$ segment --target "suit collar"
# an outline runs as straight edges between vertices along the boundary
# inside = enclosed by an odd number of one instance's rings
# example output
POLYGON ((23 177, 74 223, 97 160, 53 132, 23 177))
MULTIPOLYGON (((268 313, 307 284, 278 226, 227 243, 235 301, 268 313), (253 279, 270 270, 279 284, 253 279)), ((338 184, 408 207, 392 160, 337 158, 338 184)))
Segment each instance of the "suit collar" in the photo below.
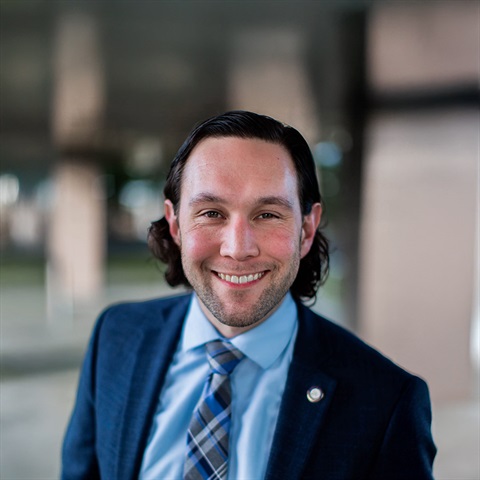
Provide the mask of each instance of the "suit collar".
POLYGON ((289 371, 280 410, 265 479, 270 480, 281 478, 292 480, 299 479, 313 447, 332 400, 336 385, 336 380, 322 372, 322 365, 329 360, 329 347, 323 342, 314 341, 322 338, 319 330, 321 321, 315 314, 302 305, 298 303, 299 321, 299 328, 292 361, 289 371), (318 388, 323 394, 323 398, 317 402, 310 401, 307 397, 307 392, 313 387, 318 388))
POLYGON ((190 299, 190 295, 178 297, 168 302, 168 312, 157 309, 149 309, 145 311, 144 322, 151 325, 139 335, 132 338, 125 353, 132 361, 125 367, 124 378, 129 379, 128 396, 120 428, 120 445, 115 478, 122 479, 138 478, 139 471, 150 428, 162 385, 177 344, 190 299))

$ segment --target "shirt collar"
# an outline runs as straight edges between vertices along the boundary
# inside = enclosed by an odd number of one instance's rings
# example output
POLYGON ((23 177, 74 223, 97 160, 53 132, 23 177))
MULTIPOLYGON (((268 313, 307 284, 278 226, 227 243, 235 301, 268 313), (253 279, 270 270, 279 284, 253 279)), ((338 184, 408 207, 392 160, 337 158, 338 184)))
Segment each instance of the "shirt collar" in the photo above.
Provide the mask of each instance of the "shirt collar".
MULTIPOLYGON (((281 304, 274 313, 258 326, 229 340, 230 342, 244 354, 261 367, 265 369, 271 366, 281 354, 296 334, 298 314, 297 308, 289 291, 281 304)), ((201 309, 198 297, 193 293, 182 334, 181 347, 182 351, 187 351, 203 345, 208 342, 223 337, 208 320, 201 309)))

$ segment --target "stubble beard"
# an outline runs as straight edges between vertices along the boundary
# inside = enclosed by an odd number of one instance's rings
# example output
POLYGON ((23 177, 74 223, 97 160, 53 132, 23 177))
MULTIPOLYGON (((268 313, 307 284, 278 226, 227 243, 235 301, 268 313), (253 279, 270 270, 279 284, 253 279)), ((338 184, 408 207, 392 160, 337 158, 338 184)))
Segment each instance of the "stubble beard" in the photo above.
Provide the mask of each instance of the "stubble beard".
MULTIPOLYGON (((224 301, 219 296, 212 286, 212 282, 217 281, 211 277, 212 271, 204 271, 204 275, 200 275, 194 272, 192 268, 188 267, 182 252, 182 263, 185 274, 190 284, 201 301, 213 316, 221 323, 230 327, 249 327, 258 323, 265 319, 281 302, 287 293, 294 281, 298 272, 300 261, 300 253, 298 248, 297 253, 292 259, 291 266, 283 277, 271 279, 269 285, 265 288, 256 302, 247 310, 239 308, 234 311, 228 311, 224 301)), ((248 296, 248 292, 238 291, 231 291, 230 296, 241 306, 242 299, 248 296)), ((274 267, 269 271, 267 275, 262 281, 268 281, 270 276, 274 277, 278 269, 274 267)))

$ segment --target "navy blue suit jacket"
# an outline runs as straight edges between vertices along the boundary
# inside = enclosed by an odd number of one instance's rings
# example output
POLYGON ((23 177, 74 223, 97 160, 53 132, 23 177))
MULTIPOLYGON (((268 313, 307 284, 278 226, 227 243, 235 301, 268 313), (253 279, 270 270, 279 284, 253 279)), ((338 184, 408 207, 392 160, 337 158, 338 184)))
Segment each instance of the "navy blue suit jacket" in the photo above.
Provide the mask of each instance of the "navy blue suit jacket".
MULTIPOLYGON (((422 380, 404 371, 351 334, 299 304, 299 329, 271 450, 264 455, 269 455, 266 479, 293 480, 297 479, 348 480, 370 479, 387 480, 432 479, 432 465, 436 450, 430 434, 431 412, 427 386, 422 380), (307 400, 306 392, 313 386, 318 386, 326 395, 316 404, 307 400)), ((87 479, 127 480, 137 478, 161 388, 178 341, 190 297, 180 297, 117 305, 106 310, 97 322, 86 356, 80 379, 76 403, 64 440, 62 478, 66 480, 87 479)))

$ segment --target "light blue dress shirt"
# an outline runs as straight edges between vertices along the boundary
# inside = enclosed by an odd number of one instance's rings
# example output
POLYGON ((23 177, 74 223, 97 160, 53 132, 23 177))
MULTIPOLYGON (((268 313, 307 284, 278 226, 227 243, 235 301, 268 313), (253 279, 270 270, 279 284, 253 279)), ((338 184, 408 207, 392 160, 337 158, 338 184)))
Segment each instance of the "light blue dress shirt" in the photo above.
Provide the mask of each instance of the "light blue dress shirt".
MULTIPOLYGON (((231 339, 231 343, 246 356, 231 374, 232 402, 232 420, 230 438, 228 480, 259 480, 264 478, 281 401, 292 356, 297 331, 298 317, 296 306, 289 292, 279 308, 266 320, 256 327, 231 339)), ((143 459, 140 475, 141 480, 182 480, 188 426, 193 412, 201 396, 209 371, 205 343, 222 337, 203 314, 196 295, 192 295, 192 299, 173 360, 169 368, 159 400, 143 459)))

